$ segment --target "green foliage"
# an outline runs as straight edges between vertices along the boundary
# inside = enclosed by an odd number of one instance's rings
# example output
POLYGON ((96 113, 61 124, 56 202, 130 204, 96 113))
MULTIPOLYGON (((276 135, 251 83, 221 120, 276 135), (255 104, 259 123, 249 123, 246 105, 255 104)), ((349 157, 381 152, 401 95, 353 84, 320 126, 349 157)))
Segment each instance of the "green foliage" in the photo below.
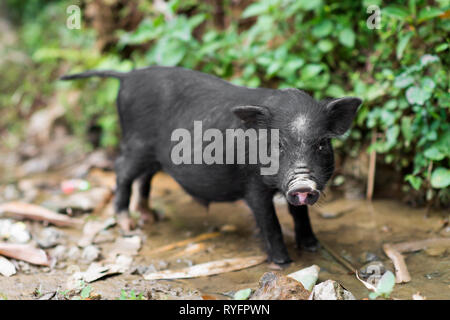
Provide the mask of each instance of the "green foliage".
MULTIPOLYGON (((177 65, 210 73, 229 80, 236 84, 252 87, 263 86, 279 88, 296 87, 310 92, 315 98, 357 96, 364 99, 352 131, 333 143, 339 152, 357 156, 359 150, 365 150, 374 132, 381 136, 367 151, 374 149, 384 161, 403 174, 407 183, 414 189, 431 192, 448 199, 448 175, 450 160, 450 130, 448 121, 450 103, 448 66, 450 61, 449 48, 450 20, 441 17, 450 7, 449 0, 435 1, 433 6, 426 0, 392 1, 371 0, 330 2, 321 0, 258 0, 245 7, 239 17, 226 7, 227 27, 223 29, 217 28, 213 22, 214 11, 209 2, 170 0, 164 14, 145 1, 140 1, 140 7, 145 17, 137 28, 130 32, 117 30, 118 44, 103 55, 92 49, 96 35, 92 29, 68 30, 65 26, 65 8, 70 1, 51 2, 7 0, 7 3, 24 22, 21 28, 24 49, 32 58, 32 69, 12 71, 25 76, 20 85, 10 85, 5 92, 10 93, 14 87, 23 98, 19 107, 22 113, 31 111, 34 96, 46 97, 55 90, 83 89, 81 107, 68 113, 68 119, 77 134, 86 134, 86 124, 93 121, 102 128, 102 146, 116 145, 119 136, 117 116, 114 107, 118 84, 116 80, 93 80, 68 83, 55 82, 55 77, 61 64, 69 65, 72 72, 95 68, 128 70, 149 65, 177 65), (369 29, 366 23, 370 14, 366 10, 371 3, 381 7, 381 29, 369 29), (124 59, 123 51, 136 48, 124 59)), ((0 105, 14 105, 13 98, 6 94, 0 94, 0 105)), ((11 118, 4 117, 0 121, 0 126, 12 127, 11 118)))
POLYGON ((247 300, 250 296, 252 291, 251 288, 245 288, 247 289, 242 289, 236 292, 233 297, 234 300, 247 300))
POLYGON ((136 294, 134 290, 132 290, 128 293, 123 289, 122 288, 119 299, 117 300, 145 300, 143 292, 136 295, 136 294))
POLYGON ((380 296, 385 298, 389 298, 392 292, 395 285, 395 279, 396 281, 394 274, 390 271, 386 271, 381 278, 378 283, 376 289, 372 292, 369 293, 369 298, 371 299, 375 299, 380 296))

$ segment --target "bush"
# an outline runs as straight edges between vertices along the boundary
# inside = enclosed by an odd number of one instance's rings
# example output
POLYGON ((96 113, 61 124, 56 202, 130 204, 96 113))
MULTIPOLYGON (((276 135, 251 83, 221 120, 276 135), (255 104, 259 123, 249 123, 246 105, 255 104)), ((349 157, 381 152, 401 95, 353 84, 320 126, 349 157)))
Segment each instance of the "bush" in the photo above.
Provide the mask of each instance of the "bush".
MULTIPOLYGON (((378 140, 366 150, 374 150, 380 155, 379 159, 393 167, 404 176, 405 181, 413 188, 427 194, 428 200, 439 196, 442 202, 448 201, 450 180, 450 126, 448 122, 450 102, 448 65, 450 61, 449 48, 450 21, 448 14, 449 0, 433 1, 391 1, 384 3, 376 0, 328 2, 321 0, 258 0, 242 9, 240 15, 229 9, 231 2, 225 1, 226 28, 220 28, 214 22, 214 8, 202 1, 193 0, 187 1, 173 0, 168 3, 165 13, 158 12, 151 4, 141 0, 140 7, 145 17, 136 29, 130 32, 117 30, 118 44, 102 55, 91 50, 94 37, 91 29, 80 31, 59 31, 58 41, 47 37, 36 43, 28 43, 36 65, 54 65, 55 60, 70 62, 72 72, 92 68, 109 68, 126 70, 151 65, 182 66, 214 74, 238 84, 252 87, 265 86, 281 88, 295 87, 308 91, 316 98, 350 95, 361 97, 364 101, 351 132, 333 143, 340 152, 352 156, 365 149, 374 133, 378 140), (367 12, 367 7, 374 4, 381 8, 381 24, 379 29, 367 27, 372 14, 367 12), (131 49, 131 54, 123 54, 131 49)), ((103 145, 116 145, 118 131, 114 103, 117 87, 115 80, 95 81, 58 85, 59 89, 77 86, 90 93, 84 97, 81 112, 71 119, 74 126, 82 128, 88 119, 95 118, 103 129, 103 145)), ((41 14, 45 17, 54 7, 61 8, 69 2, 46 5, 41 14)), ((29 31, 26 23, 22 29, 25 34, 29 31)))

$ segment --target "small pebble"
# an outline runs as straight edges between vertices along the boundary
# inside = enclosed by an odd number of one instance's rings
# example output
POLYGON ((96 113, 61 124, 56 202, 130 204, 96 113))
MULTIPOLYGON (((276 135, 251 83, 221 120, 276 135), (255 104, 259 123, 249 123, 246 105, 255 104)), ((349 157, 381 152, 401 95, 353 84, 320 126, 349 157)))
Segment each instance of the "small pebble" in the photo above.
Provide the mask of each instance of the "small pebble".
POLYGON ((84 261, 89 263, 94 261, 98 259, 100 255, 100 250, 98 247, 91 245, 88 246, 84 248, 81 256, 84 261))

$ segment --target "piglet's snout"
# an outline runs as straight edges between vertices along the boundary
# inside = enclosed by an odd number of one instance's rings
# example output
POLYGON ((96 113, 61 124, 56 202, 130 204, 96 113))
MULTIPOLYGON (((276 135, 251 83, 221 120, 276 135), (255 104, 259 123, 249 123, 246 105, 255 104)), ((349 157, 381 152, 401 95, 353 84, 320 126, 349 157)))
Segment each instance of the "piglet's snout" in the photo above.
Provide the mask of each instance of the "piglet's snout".
POLYGON ((311 205, 315 203, 318 199, 320 195, 318 191, 313 189, 309 187, 299 187, 297 188, 289 191, 287 195, 287 199, 289 203, 296 206, 303 205, 311 205))

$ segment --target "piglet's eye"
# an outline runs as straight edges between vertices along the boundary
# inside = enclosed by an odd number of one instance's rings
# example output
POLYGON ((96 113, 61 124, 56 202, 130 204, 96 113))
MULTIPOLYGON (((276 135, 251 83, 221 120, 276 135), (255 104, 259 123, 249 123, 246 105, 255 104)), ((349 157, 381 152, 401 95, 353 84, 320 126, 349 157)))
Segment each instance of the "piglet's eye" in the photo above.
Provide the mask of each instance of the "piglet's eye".
POLYGON ((324 150, 326 146, 326 142, 324 141, 323 141, 318 144, 318 149, 319 151, 323 151, 324 150))

